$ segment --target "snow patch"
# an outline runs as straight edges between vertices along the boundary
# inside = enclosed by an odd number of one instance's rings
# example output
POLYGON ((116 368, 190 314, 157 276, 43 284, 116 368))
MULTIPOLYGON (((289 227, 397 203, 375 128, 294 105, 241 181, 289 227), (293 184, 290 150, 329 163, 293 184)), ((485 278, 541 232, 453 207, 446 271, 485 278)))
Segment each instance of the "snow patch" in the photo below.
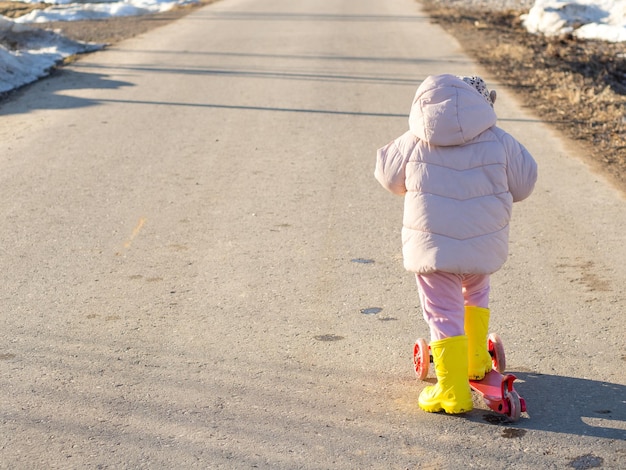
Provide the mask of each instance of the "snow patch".
POLYGON ((525 28, 532 33, 540 33, 551 36, 570 34, 582 39, 594 39, 612 42, 621 42, 626 41, 626 0, 536 0, 534 5, 527 14, 522 17, 525 28))

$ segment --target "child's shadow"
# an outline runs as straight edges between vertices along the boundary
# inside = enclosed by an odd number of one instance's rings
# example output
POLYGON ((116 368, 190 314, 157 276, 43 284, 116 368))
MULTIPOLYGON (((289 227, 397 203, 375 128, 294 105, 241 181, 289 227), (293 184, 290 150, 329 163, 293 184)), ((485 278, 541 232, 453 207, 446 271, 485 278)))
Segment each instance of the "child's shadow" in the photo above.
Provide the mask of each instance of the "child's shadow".
MULTIPOLYGON (((522 428, 613 439, 626 440, 626 386, 622 385, 591 380, 534 373, 511 371, 517 378, 515 388, 526 401, 528 417, 524 413, 517 423, 522 428)), ((503 423, 491 415, 482 415, 487 422, 503 423)))

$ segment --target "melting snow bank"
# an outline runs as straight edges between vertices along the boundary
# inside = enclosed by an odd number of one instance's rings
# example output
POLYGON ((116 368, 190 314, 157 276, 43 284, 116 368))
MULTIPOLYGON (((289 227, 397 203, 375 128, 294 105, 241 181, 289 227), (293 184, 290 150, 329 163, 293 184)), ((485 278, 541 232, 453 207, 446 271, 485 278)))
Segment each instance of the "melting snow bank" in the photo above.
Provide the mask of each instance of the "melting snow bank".
MULTIPOLYGON (((60 0, 45 0, 53 5, 44 9, 35 10, 14 20, 0 16, 0 93, 7 92, 33 82, 49 74, 54 67, 70 56, 102 49, 104 45, 76 42, 50 31, 46 31, 28 26, 27 23, 43 23, 57 21, 69 21, 103 19, 113 17, 142 15, 163 12, 171 9, 176 6, 196 3, 197 0, 132 0, 118 1, 96 0, 60 0)), ((40 3, 40 0, 25 0, 29 3, 40 3)))
POLYGON ((611 42, 619 42, 626 41, 626 0, 578 0, 574 1, 560 0, 537 0, 527 15, 523 15, 523 24, 530 33, 541 33, 550 36, 572 33, 575 37, 583 39, 596 39, 611 42))
POLYGON ((49 74, 52 69, 66 58, 76 54, 90 52, 101 49, 104 45, 76 42, 54 32, 38 29, 17 23, 0 15, 0 93, 7 92, 33 82, 49 74))
MULTIPOLYGON (((59 21, 92 20, 123 16, 134 16, 164 12, 169 10, 176 6, 195 3, 195 0, 140 0, 110 1, 94 0, 92 4, 86 1, 80 2, 73 0, 47 0, 46 3, 56 4, 47 8, 35 10, 16 19, 16 23, 41 23, 59 21)), ((39 3, 39 0, 30 0, 29 3, 39 3)))

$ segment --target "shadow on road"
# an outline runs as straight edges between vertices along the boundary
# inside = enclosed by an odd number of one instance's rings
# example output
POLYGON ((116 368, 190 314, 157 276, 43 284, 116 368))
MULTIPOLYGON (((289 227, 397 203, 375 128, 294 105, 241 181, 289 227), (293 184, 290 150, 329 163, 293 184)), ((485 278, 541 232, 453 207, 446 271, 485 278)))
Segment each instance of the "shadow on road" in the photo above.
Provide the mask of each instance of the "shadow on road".
POLYGON ((255 21, 287 21, 291 22, 296 21, 315 21, 324 22, 328 21, 339 22, 373 22, 377 23, 390 22, 430 22, 430 17, 426 15, 379 15, 357 14, 326 14, 283 12, 233 12, 235 11, 222 12, 210 11, 205 14, 197 14, 189 19, 204 19, 208 18, 218 20, 255 21))
MULTIPOLYGON (((128 70, 134 72, 191 75, 226 77, 233 77, 245 79, 251 78, 255 79, 321 81, 335 82, 366 83, 389 85, 399 85, 416 87, 425 77, 413 77, 407 78, 366 75, 319 72, 314 71, 308 72, 292 72, 280 70, 265 70, 250 68, 228 68, 188 66, 176 66, 160 67, 143 65, 115 66, 104 66, 89 64, 91 65, 80 65, 80 67, 95 69, 103 69, 128 70)), ((359 59, 355 58, 351 60, 377 60, 374 58, 365 58, 359 59)))
POLYGON ((97 105, 102 101, 65 95, 59 93, 68 90, 105 89, 118 89, 122 87, 135 86, 130 82, 109 79, 107 74, 81 72, 69 69, 60 69, 45 79, 23 87, 4 98, 0 97, 0 115, 22 114, 41 109, 52 109, 56 110, 80 108, 97 105), (34 99, 19 99, 30 97, 34 99))
POLYGON ((156 101, 126 100, 114 100, 104 99, 99 102, 132 104, 143 105, 174 106, 221 109, 228 110, 254 111, 265 112, 298 113, 354 116, 377 117, 402 118, 406 118, 407 114, 380 113, 374 112, 364 112, 345 110, 299 108, 265 107, 261 106, 227 105, 223 104, 205 103, 166 102, 156 101))
MULTIPOLYGON (((626 440, 626 386, 593 380, 523 372, 512 372, 519 379, 515 387, 526 401, 528 410, 528 417, 522 417, 516 424, 519 428, 621 440, 626 440)), ((503 421, 495 420, 493 415, 483 415, 482 420, 502 425, 503 421)))
MULTIPOLYGON (((394 118, 408 118, 408 113, 391 113, 325 109, 291 108, 210 103, 190 103, 171 101, 92 99, 65 95, 60 92, 68 90, 93 89, 116 89, 136 85, 130 82, 110 79, 106 73, 80 71, 76 69, 109 68, 80 64, 73 69, 61 68, 41 81, 28 85, 0 100, 0 116, 5 115, 26 113, 38 109, 53 109, 57 110, 88 107, 104 103, 119 103, 145 105, 175 106, 230 110, 282 112, 394 118), (37 99, 27 100, 18 99, 28 94, 34 95, 36 90, 37 99)), ((155 73, 227 76, 242 78, 323 81, 366 83, 417 87, 424 77, 405 78, 319 73, 299 73, 279 71, 247 70, 181 67, 173 67, 169 68, 140 66, 115 67, 114 68, 149 73, 155 73)), ((326 57, 330 60, 381 60, 374 57, 326 57)), ((499 121, 515 121, 540 122, 533 119, 511 119, 504 118, 499 121)), ((288 57, 309 59, 311 57, 288 57)))

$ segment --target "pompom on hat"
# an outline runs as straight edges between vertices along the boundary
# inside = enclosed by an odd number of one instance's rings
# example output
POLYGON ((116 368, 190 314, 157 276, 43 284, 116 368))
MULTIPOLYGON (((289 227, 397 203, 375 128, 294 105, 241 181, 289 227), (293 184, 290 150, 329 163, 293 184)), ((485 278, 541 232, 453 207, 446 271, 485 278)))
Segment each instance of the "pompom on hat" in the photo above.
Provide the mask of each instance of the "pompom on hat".
POLYGON ((495 90, 489 91, 487 88, 486 84, 482 78, 478 76, 458 76, 458 78, 474 88, 477 92, 483 96, 488 103, 493 107, 496 99, 496 94, 495 90))

